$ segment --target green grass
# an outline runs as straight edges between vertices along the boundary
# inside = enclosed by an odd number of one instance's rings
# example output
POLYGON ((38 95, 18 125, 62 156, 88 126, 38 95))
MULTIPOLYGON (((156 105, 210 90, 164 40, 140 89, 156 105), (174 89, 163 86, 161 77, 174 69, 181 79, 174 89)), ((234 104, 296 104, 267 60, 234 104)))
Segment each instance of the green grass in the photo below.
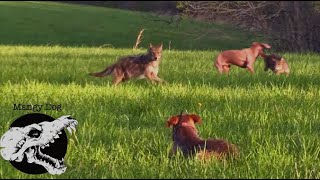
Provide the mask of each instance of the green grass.
MULTIPOLYGON (((183 19, 179 25, 173 24, 169 25, 162 21, 157 21, 159 18, 148 13, 137 12, 115 9, 103 8, 87 6, 73 5, 63 3, 41 2, 0 2, 0 19, 1 25, 0 38, 0 44, 25 45, 44 45, 48 44, 52 45, 75 46, 106 46, 120 48, 132 48, 136 41, 137 35, 142 28, 146 28, 143 34, 143 40, 140 46, 145 48, 151 43, 156 43, 163 42, 166 49, 171 40, 171 49, 223 49, 245 47, 251 44, 253 40, 257 41, 258 39, 248 33, 227 26, 217 25, 212 25, 183 19)), ((168 20, 171 18, 165 17, 161 18, 168 20)))
MULTIPOLYGON (((255 64, 255 74, 251 76, 248 70, 232 67, 229 76, 219 75, 213 66, 213 60, 219 50, 164 50, 159 75, 169 83, 164 85, 154 85, 144 80, 133 80, 116 87, 111 85, 111 78, 95 78, 87 75, 88 72, 97 71, 112 63, 121 55, 143 53, 146 49, 132 50, 130 46, 131 41, 122 37, 112 38, 113 43, 120 43, 114 46, 118 48, 79 47, 77 41, 90 45, 91 39, 97 46, 101 37, 101 45, 112 35, 96 33, 88 33, 83 40, 79 41, 79 31, 74 35, 67 29, 56 34, 50 31, 45 24, 50 21, 41 15, 53 11, 48 18, 62 16, 54 26, 60 31, 71 22, 83 27, 88 17, 110 12, 114 16, 130 13, 138 16, 139 13, 101 8, 50 3, 0 2, 0 19, 9 26, 2 26, 0 52, 0 135, 4 134, 15 119, 32 111, 12 111, 14 103, 48 104, 62 104, 62 111, 40 111, 56 118, 69 113, 79 121, 75 138, 69 135, 69 143, 65 161, 68 170, 60 176, 54 176, 47 173, 40 175, 29 175, 18 171, 7 161, 0 158, 0 178, 320 178, 320 166, 319 162, 320 144, 318 140, 320 129, 319 117, 320 97, 320 70, 319 54, 282 54, 288 61, 291 71, 290 77, 278 76, 263 71, 263 61, 259 58, 255 64), (196 160, 179 157, 169 160, 167 156, 172 144, 171 136, 172 130, 165 127, 165 122, 170 116, 179 114, 183 110, 200 115, 203 119, 203 123, 197 126, 201 137, 206 138, 213 137, 226 139, 238 146, 242 156, 236 161, 204 163, 196 160), (19 18, 29 16, 42 21, 37 26, 21 25, 16 23, 19 18), (67 18, 80 16, 80 11, 84 13, 82 21, 73 21, 67 18), (41 27, 45 28, 36 32, 37 37, 23 36, 24 33, 29 34, 41 27), (40 45, 55 40, 60 46, 40 45), (2 13, 11 14, 11 18, 4 18, 2 13), (14 14, 20 10, 24 15, 14 14), (31 15, 32 11, 38 16, 31 15)), ((226 44, 216 44, 209 38, 201 39, 203 47, 232 48, 231 44, 217 36, 226 44)), ((182 36, 176 36, 180 49, 188 49, 189 44, 184 44, 182 36)), ((140 27, 125 30, 135 35, 140 27)), ((236 38, 243 39, 245 37, 232 37, 231 41, 241 44, 236 38)), ((167 36, 170 32, 157 34, 156 38, 167 36)), ((145 22, 137 17, 132 17, 133 21, 145 22)), ((114 26, 122 26, 119 20, 114 26)), ((176 31, 169 28, 160 30, 176 31)))
POLYGON ((110 85, 111 78, 95 78, 87 76, 87 72, 96 71, 113 62, 118 55, 142 52, 127 49, 77 48, 49 47, 0 46, 1 60, 0 108, 2 109, 0 125, 2 135, 14 119, 30 111, 12 111, 14 103, 62 104, 62 111, 41 111, 56 118, 65 114, 72 114, 79 122, 76 133, 78 140, 71 136, 66 157, 67 172, 59 176, 44 175, 38 176, 27 175, 19 172, 6 161, 0 161, 0 178, 28 178, 32 177, 61 178, 175 178, 319 178, 319 135, 320 77, 318 55, 284 54, 290 64, 292 73, 288 78, 263 72, 263 63, 259 58, 255 65, 256 74, 251 76, 247 70, 233 67, 229 76, 219 76, 212 66, 212 58, 217 55, 217 51, 164 51, 163 59, 159 75, 168 81, 168 85, 153 85, 144 80, 133 80, 116 87, 110 85), (199 114, 203 119, 203 123, 197 127, 203 138, 213 137, 224 138, 238 145, 241 151, 241 159, 235 162, 203 164, 194 160, 185 160, 178 158, 170 161, 167 157, 171 144, 171 130, 165 127, 165 122, 171 115, 178 114, 182 110, 199 114))

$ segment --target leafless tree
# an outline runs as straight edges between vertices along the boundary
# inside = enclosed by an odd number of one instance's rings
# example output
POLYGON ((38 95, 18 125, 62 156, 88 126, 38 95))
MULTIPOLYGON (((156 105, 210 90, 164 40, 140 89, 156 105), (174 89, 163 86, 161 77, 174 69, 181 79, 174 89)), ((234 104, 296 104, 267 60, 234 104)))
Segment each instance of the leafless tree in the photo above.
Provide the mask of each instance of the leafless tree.
POLYGON ((183 15, 200 18, 209 21, 221 21, 234 24, 243 28, 246 28, 251 31, 261 32, 278 50, 297 51, 313 51, 320 52, 320 38, 319 34, 320 30, 320 18, 319 11, 316 10, 319 4, 309 1, 239 1, 178 1, 178 6, 181 10, 183 15))

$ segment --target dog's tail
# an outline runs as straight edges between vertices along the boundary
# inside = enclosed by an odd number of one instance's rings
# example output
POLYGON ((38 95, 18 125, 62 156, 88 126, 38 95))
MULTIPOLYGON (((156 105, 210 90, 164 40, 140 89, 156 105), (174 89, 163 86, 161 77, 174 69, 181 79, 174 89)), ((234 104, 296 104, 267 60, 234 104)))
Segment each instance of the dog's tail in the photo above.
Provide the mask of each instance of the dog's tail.
POLYGON ((237 159, 240 157, 240 152, 238 147, 234 144, 230 144, 229 147, 229 156, 230 156, 237 159))
POLYGON ((89 73, 89 75, 97 77, 103 77, 109 75, 113 72, 115 66, 113 65, 111 66, 106 67, 103 71, 99 72, 91 73, 89 73))

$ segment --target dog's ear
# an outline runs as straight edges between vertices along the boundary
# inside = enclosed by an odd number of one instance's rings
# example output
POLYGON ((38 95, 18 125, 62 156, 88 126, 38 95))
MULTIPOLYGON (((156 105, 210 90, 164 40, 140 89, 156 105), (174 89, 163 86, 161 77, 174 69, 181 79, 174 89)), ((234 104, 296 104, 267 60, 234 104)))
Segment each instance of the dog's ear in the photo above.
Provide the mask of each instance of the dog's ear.
POLYGON ((191 114, 190 117, 193 119, 194 123, 199 123, 199 125, 202 121, 201 117, 195 114, 191 114))
POLYGON ((253 42, 251 46, 260 46, 267 49, 271 49, 271 46, 265 43, 253 42))
POLYGON ((259 43, 258 42, 254 42, 250 45, 253 46, 257 46, 259 43))
POLYGON ((176 125, 178 123, 179 119, 177 116, 172 116, 174 117, 169 118, 166 123, 166 127, 170 128, 172 126, 176 125))
POLYGON ((267 49, 271 49, 271 46, 265 43, 261 43, 262 46, 267 49))

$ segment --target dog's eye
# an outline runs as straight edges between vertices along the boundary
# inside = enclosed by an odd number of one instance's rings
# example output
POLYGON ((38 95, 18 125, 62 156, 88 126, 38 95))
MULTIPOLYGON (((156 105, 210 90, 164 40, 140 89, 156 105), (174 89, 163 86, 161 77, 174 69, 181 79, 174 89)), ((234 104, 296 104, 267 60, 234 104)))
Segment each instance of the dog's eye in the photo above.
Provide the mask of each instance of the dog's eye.
POLYGON ((41 133, 42 132, 36 129, 32 129, 28 134, 28 136, 34 138, 38 138, 40 135, 41 133))

